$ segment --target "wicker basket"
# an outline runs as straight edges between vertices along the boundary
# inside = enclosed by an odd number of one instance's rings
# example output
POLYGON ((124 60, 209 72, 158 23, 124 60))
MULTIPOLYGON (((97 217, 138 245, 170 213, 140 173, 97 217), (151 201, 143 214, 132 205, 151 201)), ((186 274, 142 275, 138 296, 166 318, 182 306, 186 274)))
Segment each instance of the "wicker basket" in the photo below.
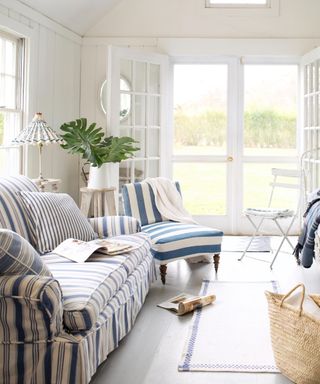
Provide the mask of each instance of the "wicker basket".
MULTIPOLYGON (((275 360, 278 367, 282 374, 286 376, 295 383, 300 384, 320 384, 320 321, 309 315, 303 312, 303 302, 305 295, 305 288, 303 284, 300 284, 295 287, 286 295, 282 295, 270 292, 266 292, 266 296, 268 301, 272 344, 275 360), (302 287, 300 306, 296 308, 284 302, 298 287, 302 287)), ((320 295, 309 295, 319 307, 320 305, 320 295)))

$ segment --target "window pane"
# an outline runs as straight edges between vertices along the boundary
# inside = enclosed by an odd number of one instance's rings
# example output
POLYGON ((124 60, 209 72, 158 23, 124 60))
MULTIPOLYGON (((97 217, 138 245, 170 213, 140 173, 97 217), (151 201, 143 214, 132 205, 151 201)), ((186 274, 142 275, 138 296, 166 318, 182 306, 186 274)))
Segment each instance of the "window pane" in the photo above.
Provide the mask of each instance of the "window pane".
POLYGON ((266 5, 268 4, 268 0, 209 0, 209 4, 215 5, 219 4, 220 5, 266 5))
POLYGON ((140 157, 145 157, 146 155, 146 129, 142 128, 143 129, 135 128, 134 133, 134 139, 138 142, 137 146, 139 147, 139 150, 135 152, 135 157, 139 158, 140 157))
POLYGON ((15 75, 16 73, 16 43, 7 40, 5 44, 5 71, 3 71, 7 74, 15 75))
MULTIPOLYGON (((120 74, 126 79, 127 83, 131 85, 132 88, 132 72, 133 62, 130 60, 121 59, 120 62, 120 74)), ((125 87, 125 82, 121 82, 120 80, 120 89, 125 91, 128 90, 126 86, 125 87)))
POLYGON ((173 176, 175 181, 179 181, 181 188, 185 208, 193 215, 226 215, 226 164, 194 163, 175 163, 173 167, 173 176))
POLYGON ((0 112, 0 145, 4 145, 6 146, 10 145, 12 140, 17 136, 20 130, 21 122, 20 113, 10 112, 0 112))
POLYGON ((147 69, 146 71, 147 66, 146 63, 142 62, 136 62, 135 65, 135 82, 134 91, 137 92, 146 92, 147 78, 147 69))
POLYGON ((159 170, 160 164, 159 160, 150 160, 149 162, 149 166, 148 177, 158 177, 159 175, 159 170))
POLYGON ((151 93, 159 93, 160 91, 160 65, 154 64, 150 64, 149 91, 151 93))
POLYGON ((175 65, 174 70, 174 155, 189 154, 209 154, 213 155, 218 154, 225 154, 226 148, 227 108, 227 81, 228 69, 227 65, 214 64, 210 65, 175 65))
POLYGON ((298 70, 297 65, 245 65, 245 100, 244 123, 244 155, 268 155, 273 156, 296 155, 296 141, 298 70))
MULTIPOLYGON (((298 169, 295 164, 283 164, 270 163, 266 164, 258 163, 244 164, 244 207, 246 208, 250 207, 255 208, 267 207, 268 205, 271 192, 271 188, 270 184, 273 180, 273 177, 271 173, 271 168, 290 169, 298 169)), ((297 207, 297 202, 298 194, 296 189, 276 188, 274 197, 272 207, 277 208, 287 208, 295 210, 297 207)), ((278 177, 278 182, 297 184, 295 178, 282 178, 278 177)))
POLYGON ((136 95, 135 98, 135 125, 141 126, 145 126, 146 124, 146 96, 144 96, 136 95))
POLYGON ((12 39, 0 34, 0 175, 9 174, 17 174, 20 170, 20 148, 11 146, 12 140, 17 136, 21 129, 21 108, 20 103, 17 103, 17 95, 21 94, 20 90, 17 86, 22 82, 17 82, 17 45, 18 41, 13 37, 12 39))
POLYGON ((160 97, 156 96, 150 96, 149 99, 149 125, 152 126, 160 126, 160 97))
POLYGON ((1 148, 0 146, 0 175, 9 175, 18 174, 20 169, 19 158, 20 149, 17 147, 7 148, 1 148))
POLYGON ((134 162, 133 160, 134 166, 134 182, 139 182, 146 178, 145 167, 146 169, 146 161, 141 161, 135 160, 134 162))
POLYGON ((0 107, 15 109, 16 107, 16 81, 15 77, 2 75, 1 77, 0 75, 0 107))
POLYGON ((159 146, 160 140, 160 131, 159 129, 155 129, 149 128, 148 131, 148 156, 153 157, 159 157, 160 155, 160 150, 159 146))

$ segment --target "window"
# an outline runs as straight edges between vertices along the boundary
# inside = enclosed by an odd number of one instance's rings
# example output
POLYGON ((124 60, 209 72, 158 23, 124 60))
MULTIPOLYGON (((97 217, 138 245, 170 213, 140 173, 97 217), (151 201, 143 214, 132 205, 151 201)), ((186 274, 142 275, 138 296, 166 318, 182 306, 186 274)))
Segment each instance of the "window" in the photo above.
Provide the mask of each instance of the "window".
POLYGON ((23 40, 14 36, 0 32, 0 175, 9 174, 16 174, 20 172, 21 168, 20 150, 19 147, 11 145, 11 141, 15 138, 21 129, 22 121, 22 88, 23 40))
POLYGON ((209 7, 260 7, 269 7, 270 5, 270 0, 207 0, 206 2, 206 6, 209 7))

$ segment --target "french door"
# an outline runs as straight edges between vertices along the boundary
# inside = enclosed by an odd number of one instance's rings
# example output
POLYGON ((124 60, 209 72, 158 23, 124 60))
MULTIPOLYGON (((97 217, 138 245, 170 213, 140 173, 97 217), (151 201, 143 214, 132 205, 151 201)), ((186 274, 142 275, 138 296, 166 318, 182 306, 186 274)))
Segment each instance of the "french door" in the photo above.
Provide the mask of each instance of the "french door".
POLYGON ((308 193, 320 187, 320 47, 304 55, 301 64, 302 85, 303 93, 302 99, 303 109, 303 116, 302 120, 304 149, 305 155, 303 159, 303 164, 307 174, 306 180, 307 182, 306 188, 308 193))
MULTIPOLYGON (((165 173, 166 146, 166 131, 168 114, 167 95, 168 73, 168 56, 152 53, 137 52, 131 49, 110 46, 108 53, 108 65, 107 72, 108 92, 107 131, 108 135, 123 136, 129 136, 137 141, 136 146, 140 148, 135 154, 134 158, 122 162, 112 177, 114 185, 118 188, 120 199, 122 184, 141 181, 148 177, 156 177, 165 173)), ((118 206, 121 212, 122 204, 118 206)))
MULTIPOLYGON (((298 116, 298 69, 299 60, 239 58, 235 57, 207 58, 192 60, 185 58, 173 59, 170 67, 167 55, 146 52, 137 52, 129 48, 109 47, 108 60, 108 122, 107 126, 108 134, 133 137, 138 142, 139 150, 133 159, 121 163, 114 175, 114 185, 118 187, 121 195, 121 186, 125 183, 143 180, 147 177, 168 176, 180 182, 185 206, 200 223, 221 229, 227 234, 249 234, 253 230, 242 214, 244 207, 256 207, 267 206, 272 167, 297 168, 299 143, 297 126, 298 116)), ((277 199, 279 207, 294 208, 297 196, 293 194, 282 194, 277 199)))
MULTIPOLYGON (((248 234, 253 231, 248 222, 242 214, 244 207, 259 207, 267 205, 270 192, 271 169, 275 167, 288 169, 297 167, 298 143, 297 137, 298 83, 298 61, 270 60, 257 61, 234 58, 209 59, 200 61, 193 61, 185 59, 173 61, 173 70, 173 159, 172 177, 180 181, 187 209, 203 224, 219 228, 230 234, 248 234)), ((293 192, 277 196, 277 202, 280 207, 296 208, 297 194, 293 192)), ((275 228, 266 228, 272 233, 275 228)))
POLYGON ((232 231, 233 221, 237 202, 234 198, 234 189, 229 188, 236 176, 237 164, 239 160, 236 156, 237 134, 234 130, 238 116, 238 85, 236 81, 238 68, 236 60, 222 58, 218 60, 211 59, 195 62, 185 59, 175 61, 173 65, 173 131, 172 178, 180 181, 185 206, 194 216, 196 220, 206 225, 232 231))

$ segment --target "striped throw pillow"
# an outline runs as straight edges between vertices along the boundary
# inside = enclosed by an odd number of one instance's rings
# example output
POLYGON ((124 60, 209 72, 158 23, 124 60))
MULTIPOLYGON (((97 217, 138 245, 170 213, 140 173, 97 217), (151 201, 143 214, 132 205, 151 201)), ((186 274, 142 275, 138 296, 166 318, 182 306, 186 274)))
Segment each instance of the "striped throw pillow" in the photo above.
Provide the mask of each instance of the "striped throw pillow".
POLYGON ((27 215, 29 219, 30 229, 33 233, 35 241, 34 247, 42 254, 50 252, 66 239, 73 238, 85 241, 89 241, 96 238, 96 234, 86 218, 81 212, 74 201, 69 195, 61 193, 39 192, 31 192, 22 191, 17 192, 21 199, 27 215))
POLYGON ((18 234, 8 229, 0 229, 0 275, 33 275, 52 276, 50 271, 41 259, 40 255, 36 251, 30 244, 30 243, 18 234))

